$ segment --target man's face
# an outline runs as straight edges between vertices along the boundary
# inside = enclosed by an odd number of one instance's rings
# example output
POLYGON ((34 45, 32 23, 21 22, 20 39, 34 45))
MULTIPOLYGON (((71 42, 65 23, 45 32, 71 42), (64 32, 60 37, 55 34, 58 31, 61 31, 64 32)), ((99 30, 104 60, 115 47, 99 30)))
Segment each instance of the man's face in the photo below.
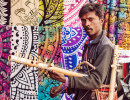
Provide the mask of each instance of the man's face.
POLYGON ((94 36, 95 37, 96 37, 101 33, 102 29, 103 19, 99 19, 99 18, 95 13, 95 11, 93 11, 91 12, 85 13, 81 18, 82 26, 84 27, 84 31, 85 30, 87 34, 90 38, 94 36))

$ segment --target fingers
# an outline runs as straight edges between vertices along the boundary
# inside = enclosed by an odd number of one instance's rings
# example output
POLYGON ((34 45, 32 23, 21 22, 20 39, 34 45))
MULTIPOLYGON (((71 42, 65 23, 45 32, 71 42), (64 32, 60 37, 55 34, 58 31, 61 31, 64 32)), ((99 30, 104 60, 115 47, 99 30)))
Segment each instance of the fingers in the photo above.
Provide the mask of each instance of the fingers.
POLYGON ((55 92, 53 88, 51 88, 50 93, 50 97, 54 98, 55 96, 55 92))
POLYGON ((51 79, 59 81, 65 83, 66 82, 66 78, 65 78, 64 74, 56 72, 57 71, 50 71, 49 74, 51 79))
POLYGON ((55 79, 55 77, 59 76, 60 74, 54 71, 50 71, 48 72, 50 76, 50 78, 55 79))
POLYGON ((58 72, 51 70, 53 71, 49 71, 50 74, 56 75, 60 74, 58 72))
POLYGON ((58 93, 56 92, 54 88, 56 87, 52 87, 50 91, 50 97, 54 98, 54 97, 58 95, 58 93))
POLYGON ((55 76, 54 71, 50 71, 48 72, 50 76, 50 78, 54 79, 54 78, 56 75, 55 76))
POLYGON ((51 70, 53 71, 48 71, 49 75, 52 76, 50 75, 55 75, 55 71, 51 70))

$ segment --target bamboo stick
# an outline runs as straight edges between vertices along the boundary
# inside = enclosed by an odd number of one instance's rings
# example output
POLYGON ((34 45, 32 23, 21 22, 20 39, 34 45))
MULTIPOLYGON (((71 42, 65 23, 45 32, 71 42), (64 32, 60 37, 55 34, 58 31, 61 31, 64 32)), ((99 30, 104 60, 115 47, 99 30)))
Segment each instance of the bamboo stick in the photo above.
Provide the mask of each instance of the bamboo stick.
POLYGON ((119 46, 117 45, 115 45, 114 50, 113 63, 111 66, 112 68, 111 76, 110 83, 110 88, 109 93, 108 100, 113 100, 114 88, 114 87, 116 80, 116 73, 117 65, 118 51, 119 46))
POLYGON ((81 74, 81 73, 74 72, 60 68, 56 67, 55 68, 53 64, 45 64, 40 62, 39 64, 39 62, 27 59, 18 57, 18 56, 9 55, 8 58, 8 60, 14 62, 26 65, 39 68, 42 69, 48 70, 49 71, 53 70, 57 72, 62 73, 65 75, 70 76, 80 77, 87 76, 85 74, 81 74))

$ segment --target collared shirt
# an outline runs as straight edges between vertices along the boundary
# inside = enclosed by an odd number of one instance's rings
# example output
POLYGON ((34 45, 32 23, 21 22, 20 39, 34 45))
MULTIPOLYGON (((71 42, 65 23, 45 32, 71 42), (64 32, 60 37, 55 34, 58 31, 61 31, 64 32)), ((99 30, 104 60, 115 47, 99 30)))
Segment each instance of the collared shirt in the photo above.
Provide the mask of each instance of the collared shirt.
POLYGON ((68 90, 68 94, 75 93, 75 95, 74 99, 78 100, 82 98, 83 96, 85 97, 81 100, 91 100, 91 97, 89 98, 91 91, 89 91, 85 96, 85 93, 89 90, 98 89, 103 84, 109 84, 110 79, 111 67, 113 55, 113 50, 114 46, 106 36, 102 33, 94 39, 89 48, 85 43, 82 59, 83 60, 85 53, 88 47, 87 61, 88 59, 91 63, 91 64, 95 66, 96 68, 95 70, 91 70, 90 74, 89 76, 79 77, 68 77, 69 79, 69 85, 67 89, 68 90))

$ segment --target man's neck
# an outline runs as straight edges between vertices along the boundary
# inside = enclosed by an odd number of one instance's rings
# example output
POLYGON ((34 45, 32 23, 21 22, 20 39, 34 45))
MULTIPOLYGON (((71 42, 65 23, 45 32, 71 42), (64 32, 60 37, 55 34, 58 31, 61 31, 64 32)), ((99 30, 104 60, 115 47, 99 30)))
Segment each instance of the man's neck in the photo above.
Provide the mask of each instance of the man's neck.
POLYGON ((93 40, 102 33, 102 31, 101 29, 98 33, 92 36, 90 36, 90 40, 93 40))

